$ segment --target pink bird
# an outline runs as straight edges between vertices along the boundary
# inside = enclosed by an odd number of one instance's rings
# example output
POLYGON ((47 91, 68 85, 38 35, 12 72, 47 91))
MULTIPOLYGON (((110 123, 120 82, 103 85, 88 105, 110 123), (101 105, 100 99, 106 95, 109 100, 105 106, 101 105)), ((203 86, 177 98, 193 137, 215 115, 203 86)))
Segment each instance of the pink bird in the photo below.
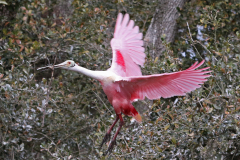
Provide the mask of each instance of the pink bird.
MULTIPOLYGON (((142 33, 139 33, 138 25, 134 27, 134 21, 129 19, 129 15, 125 14, 124 19, 122 14, 119 12, 115 28, 114 37, 111 41, 111 45, 113 53, 112 63, 111 67, 106 71, 92 71, 79 66, 73 60, 68 60, 60 64, 54 66, 55 67, 75 71, 95 79, 99 81, 109 101, 112 105, 116 113, 116 119, 107 132, 100 146, 110 140, 110 133, 117 122, 120 120, 119 126, 105 154, 112 151, 113 148, 116 143, 116 138, 121 128, 124 124, 122 113, 126 115, 134 117, 136 121, 141 122, 142 118, 132 104, 133 101, 137 99, 142 100, 146 97, 150 99, 168 98, 174 96, 183 96, 188 92, 190 92, 202 86, 199 85, 204 83, 210 75, 203 75, 212 71, 206 71, 209 67, 196 70, 199 67, 204 63, 204 59, 201 63, 196 62, 191 67, 186 70, 177 72, 161 74, 147 75, 142 75, 140 66, 143 66, 145 61, 145 55, 143 46, 142 33)), ((53 66, 46 66, 50 68, 53 66)), ((43 67, 38 69, 47 68, 43 67)))

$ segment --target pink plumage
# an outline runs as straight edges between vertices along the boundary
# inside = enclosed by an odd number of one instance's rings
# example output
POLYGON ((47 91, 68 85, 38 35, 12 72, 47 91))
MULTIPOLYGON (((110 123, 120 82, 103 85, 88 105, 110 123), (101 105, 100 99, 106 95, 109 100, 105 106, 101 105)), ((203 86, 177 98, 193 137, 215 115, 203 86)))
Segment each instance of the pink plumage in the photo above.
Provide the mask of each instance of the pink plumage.
POLYGON ((116 24, 115 28, 114 37, 111 41, 111 45, 113 52, 112 67, 108 70, 118 75, 123 77, 134 76, 141 76, 141 70, 140 66, 144 66, 143 65, 145 61, 145 55, 143 46, 142 33, 139 33, 139 29, 137 25, 134 28, 134 24, 133 20, 129 20, 129 15, 125 13, 124 19, 122 14, 120 13, 119 13, 116 24), (117 62, 122 62, 122 58, 123 58, 125 66, 124 67, 117 62), (117 55, 119 55, 119 52, 122 56, 122 57, 117 55))
POLYGON ((113 83, 108 83, 100 81, 103 87, 103 89, 108 98, 108 99, 113 106, 117 116, 116 120, 110 128, 105 136, 103 141, 101 145, 106 141, 105 139, 109 136, 112 129, 116 123, 120 118, 120 125, 109 147, 108 151, 111 151, 113 146, 115 142, 116 137, 123 124, 123 121, 121 117, 122 113, 126 115, 132 116, 139 122, 141 122, 141 117, 131 103, 137 99, 143 100, 145 97, 149 99, 158 99, 162 97, 167 98, 174 96, 182 96, 189 92, 190 92, 200 87, 200 84, 203 84, 210 75, 204 75, 212 71, 206 71, 209 67, 201 69, 195 70, 199 67, 204 63, 204 60, 198 64, 198 62, 194 63, 191 67, 183 71, 170 73, 150 75, 142 76, 140 66, 144 66, 143 65, 145 61, 145 57, 142 38, 142 34, 139 33, 139 29, 137 26, 133 27, 135 23, 131 20, 129 23, 129 15, 127 14, 123 17, 121 13, 118 16, 117 20, 114 34, 114 38, 111 40, 111 44, 113 52, 113 58, 111 67, 108 71, 112 72, 121 77, 115 78, 113 83))
POLYGON ((116 61, 115 61, 120 68, 121 66, 121 68, 125 73, 126 71, 126 65, 123 57, 120 51, 118 50, 116 50, 116 61))
MULTIPOLYGON (((182 96, 189 92, 193 91, 206 81, 206 79, 211 71, 206 71, 209 67, 201 69, 196 69, 199 67, 205 62, 203 60, 200 64, 194 63, 191 67, 186 70, 177 72, 142 76, 140 65, 143 66, 145 59, 142 36, 142 33, 139 33, 138 25, 134 27, 133 19, 129 21, 129 15, 125 14, 124 19, 122 14, 119 12, 115 28, 114 37, 111 41, 112 53, 113 51, 112 66, 106 71, 92 71, 82 67, 78 66, 75 62, 68 60, 60 64, 53 66, 74 71, 84 74, 92 78, 99 80, 102 85, 103 89, 114 109, 116 113, 116 119, 106 134, 101 144, 101 146, 110 139, 110 133, 119 119, 120 121, 119 126, 108 148, 107 152, 111 152, 111 151, 116 143, 116 138, 120 130, 124 123, 122 116, 122 113, 126 115, 132 116, 139 122, 141 122, 141 117, 132 104, 135 99, 143 100, 145 97, 149 99, 167 98, 174 96, 182 96)), ((47 67, 43 67, 38 69, 43 69, 47 67)))
POLYGON ((212 75, 203 75, 212 71, 203 71, 209 69, 209 67, 203 68, 204 69, 195 70, 199 67, 204 63, 204 59, 202 62, 197 65, 197 62, 192 66, 186 70, 177 72, 161 74, 150 75, 144 76, 139 76, 125 77, 121 80, 114 82, 119 84, 120 88, 120 92, 128 92, 128 94, 131 94, 131 101, 138 99, 143 100, 145 97, 149 99, 158 99, 162 97, 164 98, 168 98, 174 96, 182 96, 186 94, 186 93, 194 90, 197 88, 201 87, 200 84, 203 84, 208 79, 204 79, 212 75))

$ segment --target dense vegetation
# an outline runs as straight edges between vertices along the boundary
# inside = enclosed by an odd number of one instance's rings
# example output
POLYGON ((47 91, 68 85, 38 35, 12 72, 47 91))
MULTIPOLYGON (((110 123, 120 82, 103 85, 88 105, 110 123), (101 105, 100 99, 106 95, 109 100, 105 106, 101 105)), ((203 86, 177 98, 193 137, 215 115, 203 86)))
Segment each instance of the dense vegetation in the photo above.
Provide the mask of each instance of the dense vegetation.
POLYGON ((126 158, 149 159, 240 159, 240 112, 240 85, 239 81, 240 49, 240 0, 197 0, 186 2, 185 8, 178 8, 180 16, 178 20, 178 32, 174 43, 166 43, 163 34, 162 38, 167 49, 158 57, 152 57, 151 51, 146 47, 146 61, 145 66, 142 70, 143 74, 150 74, 176 71, 187 68, 196 61, 206 60, 205 66, 211 67, 212 77, 200 88, 182 97, 176 97, 151 101, 138 102, 134 104, 143 117, 143 122, 139 124, 124 115, 125 125, 117 139, 117 145, 114 149, 112 154, 107 157, 101 156, 108 146, 106 144, 100 151, 99 146, 107 130, 115 118, 115 113, 102 90, 98 82, 87 77, 73 72, 55 69, 51 70, 37 71, 36 69, 41 66, 56 64, 69 59, 76 61, 82 66, 94 70, 106 70, 111 64, 111 49, 109 43, 113 35, 116 17, 118 12, 129 13, 131 17, 140 28, 141 32, 145 34, 153 16, 157 3, 150 0, 128 1, 121 0, 115 1, 73 0, 68 2, 51 0, 9 0, 7 5, 0 4, 1 11, 0 26, 1 30, 0 37, 0 159, 97 159, 101 158, 118 159, 126 158))

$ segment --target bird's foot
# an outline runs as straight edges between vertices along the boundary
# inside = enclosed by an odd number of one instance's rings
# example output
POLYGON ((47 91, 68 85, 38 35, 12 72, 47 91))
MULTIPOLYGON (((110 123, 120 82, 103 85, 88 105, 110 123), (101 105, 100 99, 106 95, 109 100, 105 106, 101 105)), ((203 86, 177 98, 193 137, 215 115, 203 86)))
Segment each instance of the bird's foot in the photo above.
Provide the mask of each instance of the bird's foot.
POLYGON ((110 140, 110 133, 106 133, 104 137, 100 146, 100 150, 103 145, 105 143, 110 140))
POLYGON ((115 144, 116 146, 116 140, 115 140, 111 141, 111 142, 107 150, 103 155, 105 156, 109 153, 111 153, 114 147, 115 144))

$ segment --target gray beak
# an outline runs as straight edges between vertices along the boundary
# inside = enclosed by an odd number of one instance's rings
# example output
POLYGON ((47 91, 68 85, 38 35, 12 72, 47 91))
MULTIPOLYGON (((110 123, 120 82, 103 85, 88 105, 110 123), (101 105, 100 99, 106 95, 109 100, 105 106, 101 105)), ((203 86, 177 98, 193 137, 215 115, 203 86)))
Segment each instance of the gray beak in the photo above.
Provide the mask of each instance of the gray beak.
POLYGON ((53 66, 47 66, 38 68, 37 70, 40 70, 48 68, 52 69, 55 68, 64 68, 66 65, 64 62, 53 66))

